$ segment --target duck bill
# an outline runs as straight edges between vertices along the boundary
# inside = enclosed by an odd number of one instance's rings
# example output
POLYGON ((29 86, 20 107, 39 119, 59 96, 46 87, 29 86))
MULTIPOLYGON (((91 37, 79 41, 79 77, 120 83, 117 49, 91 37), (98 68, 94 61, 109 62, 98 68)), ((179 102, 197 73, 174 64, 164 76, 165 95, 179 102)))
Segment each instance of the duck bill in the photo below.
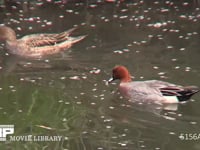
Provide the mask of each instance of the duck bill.
POLYGON ((109 84, 115 80, 112 76, 107 82, 108 84, 109 82, 109 84))

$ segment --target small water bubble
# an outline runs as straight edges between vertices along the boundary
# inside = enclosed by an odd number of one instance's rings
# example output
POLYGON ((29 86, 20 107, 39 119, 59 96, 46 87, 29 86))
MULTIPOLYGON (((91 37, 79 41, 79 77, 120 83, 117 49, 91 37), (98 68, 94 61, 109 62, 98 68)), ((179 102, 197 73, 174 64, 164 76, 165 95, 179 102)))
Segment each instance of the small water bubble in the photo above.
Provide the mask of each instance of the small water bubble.
POLYGON ((179 117, 181 117, 183 115, 179 113, 179 114, 176 115, 179 117))
POLYGON ((69 102, 65 102, 66 105, 69 105, 71 103, 69 102))
POLYGON ((140 51, 138 50, 134 51, 137 53, 140 53, 140 51))
POLYGON ((85 93, 83 92, 81 92, 80 95, 85 95, 85 93))
POLYGON ((21 27, 17 27, 17 30, 20 31, 23 29, 21 27))
POLYGON ((97 89, 95 88, 93 89, 91 90, 93 91, 97 91, 97 89))
POLYGON ((13 89, 15 87, 12 85, 10 85, 9 88, 13 89))
POLYGON ((93 103, 89 103, 92 105, 96 105, 96 103, 92 102, 93 103))
POLYGON ((67 78, 63 76, 64 77, 60 77, 61 80, 65 80, 67 78))
POLYGON ((69 79, 74 80, 80 80, 80 77, 78 76, 71 76, 73 77, 69 77, 69 79))
POLYGON ((169 45, 168 44, 167 49, 170 49, 175 48, 173 46, 169 45))
POLYGON ((177 69, 180 69, 180 66, 176 66, 173 68, 177 69))
POLYGON ((148 35, 148 38, 153 38, 155 36, 151 35, 148 35))
POLYGON ((159 72, 158 75, 162 75, 166 74, 166 72, 159 72))
POLYGON ((100 69, 94 68, 89 72, 92 74, 98 74, 102 71, 100 69))
POLYGON ((111 21, 108 19, 103 20, 106 22, 107 22, 111 21))
POLYGON ((169 9, 165 9, 163 8, 160 10, 162 13, 169 12, 169 9))
POLYGON ((104 119, 104 122, 111 122, 113 120, 111 119, 104 119))
POLYGON ((190 71, 191 69, 191 67, 185 67, 185 71, 190 71))
POLYGON ((185 48, 181 48, 178 50, 183 51, 185 50, 185 48))
POLYGON ((190 39, 190 37, 185 37, 185 41, 186 40, 190 39))
POLYGON ((199 33, 197 32, 193 32, 193 35, 197 35, 199 33))
POLYGON ((131 50, 127 49, 123 49, 124 52, 129 52, 131 50))
POLYGON ((169 78, 163 75, 159 77, 162 79, 166 79, 169 78))
POLYGON ((185 15, 180 15, 179 17, 183 19, 186 19, 188 17, 185 15))
POLYGON ((100 116, 101 119, 102 117, 102 119, 106 117, 104 116, 100 116))
POLYGON ((181 38, 180 39, 184 38, 184 36, 180 36, 177 38, 181 38))
POLYGON ((118 143, 123 147, 124 147, 128 145, 125 143, 118 143))
POLYGON ((44 62, 48 62, 47 63, 51 61, 47 60, 49 59, 45 59, 44 62))
POLYGON ((114 109, 116 107, 110 106, 109 105, 109 109, 114 109))
POLYGON ((89 8, 96 8, 98 6, 95 4, 91 4, 90 3, 89 8))
POLYGON ((46 21, 46 25, 52 25, 52 22, 48 21, 47 23, 46 21))
POLYGON ((125 134, 120 135, 123 137, 124 137, 127 135, 125 134))
POLYGON ((169 132, 170 135, 175 135, 175 132, 169 132))
POLYGON ((194 34, 192 33, 187 33, 188 36, 192 36, 194 34))
POLYGON ((64 18, 64 15, 60 15, 59 18, 64 18))
POLYGON ((153 69, 159 69, 159 67, 157 66, 153 66, 153 69))
POLYGON ((96 48, 96 45, 92 45, 91 48, 96 48))
POLYGON ((66 10, 67 13, 73 13, 73 10, 66 10))
POLYGON ((127 12, 129 10, 127 9, 122 9, 121 12, 127 12))
POLYGON ((124 19, 129 17, 125 15, 124 16, 120 16, 119 19, 124 19))
POLYGON ((78 105, 83 103, 79 101, 75 103, 78 104, 78 105))
POLYGON ((137 25, 136 23, 136 27, 139 27, 140 26, 139 22, 137 25))
POLYGON ((140 42, 143 44, 147 43, 147 41, 144 41, 144 40, 140 42))
POLYGON ((177 61, 177 58, 174 58, 170 60, 174 61, 173 62, 177 61))
POLYGON ((30 22, 33 22, 35 20, 33 19, 35 18, 32 17, 28 18, 29 23, 30 22))
POLYGON ((144 145, 139 146, 142 148, 143 148, 147 147, 144 145))
POLYGON ((194 125, 198 123, 194 121, 192 121, 191 120, 190 124, 194 125))
POLYGON ((93 28, 95 28, 97 26, 94 24, 89 25, 93 28))
POLYGON ((158 28, 160 28, 162 25, 162 23, 158 22, 159 23, 155 23, 153 26, 153 27, 158 28))
POLYGON ((61 103, 64 101, 62 100, 57 101, 60 103, 61 103))
POLYGON ((185 2, 181 5, 186 6, 190 5, 189 4, 188 2, 185 2))
POLYGON ((164 28, 166 29, 161 30, 164 32, 168 31, 168 29, 164 28))
POLYGON ((81 23, 82 27, 83 26, 87 24, 84 22, 81 23))
POLYGON ((120 50, 115 50, 114 53, 121 54, 124 52, 120 50))
POLYGON ((111 129, 113 127, 111 126, 106 126, 107 129, 111 129))

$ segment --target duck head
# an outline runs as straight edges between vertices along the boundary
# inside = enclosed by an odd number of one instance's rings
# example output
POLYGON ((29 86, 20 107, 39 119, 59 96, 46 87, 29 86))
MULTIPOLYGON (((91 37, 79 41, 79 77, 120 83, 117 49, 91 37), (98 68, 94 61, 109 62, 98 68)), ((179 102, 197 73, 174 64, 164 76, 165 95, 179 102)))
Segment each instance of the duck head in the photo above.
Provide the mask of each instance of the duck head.
POLYGON ((131 82, 132 80, 131 81, 131 76, 127 68, 123 66, 115 66, 112 71, 112 76, 108 81, 108 83, 112 83, 111 82, 118 79, 119 80, 121 81, 119 82, 131 82))
POLYGON ((14 30, 9 27, 5 26, 0 26, 0 41, 6 42, 7 41, 15 41, 16 39, 16 34, 14 30))

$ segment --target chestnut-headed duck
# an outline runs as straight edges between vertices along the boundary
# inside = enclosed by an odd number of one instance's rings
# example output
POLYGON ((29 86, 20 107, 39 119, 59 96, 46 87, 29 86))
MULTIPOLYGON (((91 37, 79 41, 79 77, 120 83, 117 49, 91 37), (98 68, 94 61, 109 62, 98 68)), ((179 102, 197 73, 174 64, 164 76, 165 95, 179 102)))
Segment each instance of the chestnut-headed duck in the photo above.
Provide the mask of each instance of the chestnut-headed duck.
POLYGON ((192 95, 193 95, 199 91, 199 88, 196 86, 183 86, 177 85, 162 81, 157 80, 141 81, 132 81, 131 76, 127 68, 123 66, 117 66, 113 68, 112 73, 112 78, 107 82, 110 83, 115 80, 119 79, 120 80, 119 89, 120 92, 123 96, 133 100, 145 102, 153 102, 162 104, 165 103, 176 103, 186 101, 190 99, 192 95))
POLYGON ((74 44, 80 41, 86 37, 87 36, 70 37, 70 34, 77 28, 73 28, 68 30, 61 33, 43 33, 27 35, 19 39, 16 38, 16 34, 14 30, 9 27, 5 26, 0 26, 0 41, 1 41, 5 42, 5 46, 6 48, 10 53, 24 57, 35 58, 39 58, 48 55, 55 54, 61 51, 65 50, 69 48, 74 44))

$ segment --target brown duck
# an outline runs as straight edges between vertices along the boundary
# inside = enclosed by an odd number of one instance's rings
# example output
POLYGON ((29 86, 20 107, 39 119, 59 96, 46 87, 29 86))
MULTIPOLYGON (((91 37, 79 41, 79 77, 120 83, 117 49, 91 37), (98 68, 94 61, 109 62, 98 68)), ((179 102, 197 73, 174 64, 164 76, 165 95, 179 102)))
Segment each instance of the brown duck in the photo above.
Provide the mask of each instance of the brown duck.
POLYGON ((16 38, 16 34, 14 30, 9 27, 5 26, 0 26, 0 41, 1 41, 5 42, 5 46, 8 50, 10 53, 24 57, 35 58, 40 58, 47 55, 55 54, 61 51, 65 50, 69 48, 74 44, 80 41, 86 37, 87 36, 70 37, 70 34, 77 28, 73 28, 68 30, 61 33, 50 34, 48 33, 41 33, 37 34, 27 35, 19 39, 16 38))

